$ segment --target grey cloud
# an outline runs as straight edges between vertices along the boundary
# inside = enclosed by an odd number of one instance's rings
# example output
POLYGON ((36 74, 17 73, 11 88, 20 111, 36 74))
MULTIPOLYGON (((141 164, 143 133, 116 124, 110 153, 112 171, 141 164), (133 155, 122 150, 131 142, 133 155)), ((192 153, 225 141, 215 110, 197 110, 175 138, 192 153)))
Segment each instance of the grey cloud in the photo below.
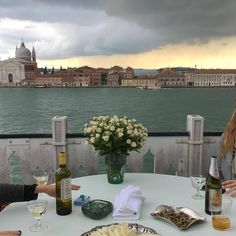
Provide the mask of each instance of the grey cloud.
POLYGON ((115 7, 109 0, 106 0, 106 10, 107 14, 127 19, 137 23, 142 27, 151 29, 157 33, 155 34, 161 33, 164 35, 167 43, 174 43, 184 41, 190 41, 195 39, 204 40, 210 39, 214 37, 228 36, 235 35, 236 31, 236 27, 234 23, 236 19, 236 15, 235 11, 236 7, 236 1, 232 0, 228 0, 224 1, 220 0, 176 0, 178 1, 170 0, 149 0, 145 1, 139 0, 124 0, 116 1, 115 7))
POLYGON ((32 0, 32 2, 41 4, 54 6, 57 5, 67 6, 72 8, 76 7, 82 8, 97 9, 101 8, 103 4, 102 5, 103 0, 71 0, 67 1, 59 0, 32 0))
MULTIPOLYGON (((52 39, 45 37, 42 32, 34 35, 30 35, 30 25, 22 32, 16 32, 15 37, 21 38, 22 37, 35 41, 39 51, 40 56, 46 58, 54 58, 89 55, 106 55, 138 53, 162 47, 168 44, 189 43, 204 43, 211 39, 236 35, 236 27, 234 22, 236 21, 236 1, 232 0, 121 0, 30 0, 12 1, 6 0, 0 2, 0 18, 7 17, 14 19, 25 20, 30 20, 34 22, 47 22, 56 30, 61 37, 52 39), (36 38, 40 37, 41 41, 36 38)), ((2 39, 11 37, 13 33, 6 35, 0 31, 0 35, 2 39)))

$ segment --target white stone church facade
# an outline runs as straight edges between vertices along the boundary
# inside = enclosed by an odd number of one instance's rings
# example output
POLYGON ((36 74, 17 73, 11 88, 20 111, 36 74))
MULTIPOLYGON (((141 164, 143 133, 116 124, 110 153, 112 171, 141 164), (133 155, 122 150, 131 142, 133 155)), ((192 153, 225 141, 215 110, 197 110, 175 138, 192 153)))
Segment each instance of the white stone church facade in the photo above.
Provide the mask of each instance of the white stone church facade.
POLYGON ((18 49, 16 46, 15 54, 15 58, 10 58, 6 60, 0 61, 0 86, 4 85, 5 86, 19 86, 24 85, 25 81, 34 80, 36 76, 37 72, 37 68, 36 55, 34 47, 33 46, 32 52, 27 48, 25 46, 24 42, 22 41, 20 46, 18 49))

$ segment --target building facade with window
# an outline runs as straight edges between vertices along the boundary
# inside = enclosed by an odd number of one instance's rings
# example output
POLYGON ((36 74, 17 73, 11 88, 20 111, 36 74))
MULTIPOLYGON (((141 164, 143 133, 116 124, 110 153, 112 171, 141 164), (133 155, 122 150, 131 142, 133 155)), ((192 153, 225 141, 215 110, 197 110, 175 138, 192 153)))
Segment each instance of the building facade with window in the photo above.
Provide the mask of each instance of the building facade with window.
POLYGON ((169 68, 165 68, 167 69, 162 69, 158 75, 158 76, 160 83, 161 87, 185 87, 186 85, 186 80, 184 74, 180 74, 175 72, 171 69, 169 68))
POLYGON ((122 86, 125 87, 130 87, 147 88, 151 88, 160 87, 159 79, 156 77, 151 77, 139 76, 139 77, 132 79, 128 78, 122 79, 122 86))
POLYGON ((26 47, 23 41, 22 41, 20 46, 18 49, 16 46, 15 54, 15 58, 10 58, 6 60, 0 61, 0 85, 13 86, 17 86, 17 85, 21 86, 25 80, 34 80, 36 76, 37 72, 37 68, 36 55, 34 47, 33 46, 32 52, 27 48, 26 47))
POLYGON ((236 86, 236 69, 200 69, 196 70, 192 73, 186 73, 186 85, 188 86, 201 87, 231 87, 236 86))

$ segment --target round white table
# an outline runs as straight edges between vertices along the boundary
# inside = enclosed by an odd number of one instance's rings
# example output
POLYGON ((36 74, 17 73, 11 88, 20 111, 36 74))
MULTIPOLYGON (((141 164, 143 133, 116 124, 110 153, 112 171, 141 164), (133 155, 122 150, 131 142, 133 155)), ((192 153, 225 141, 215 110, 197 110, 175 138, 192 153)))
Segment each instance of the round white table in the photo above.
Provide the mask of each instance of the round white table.
MULTIPOLYGON (((236 235, 236 199, 233 199, 233 205, 231 214, 232 224, 232 229, 226 233, 212 229, 210 216, 204 213, 204 200, 195 200, 190 197, 195 191, 191 185, 189 178, 183 177, 154 174, 130 173, 125 173, 124 181, 122 184, 114 185, 108 183, 106 175, 99 175, 82 177, 73 179, 73 183, 77 183, 81 185, 81 190, 73 192, 73 199, 77 198, 80 194, 90 195, 91 199, 101 199, 110 201, 114 203, 115 196, 125 187, 130 184, 140 186, 145 198, 143 206, 140 220, 129 221, 130 223, 134 222, 154 229, 162 236, 203 235, 212 236, 223 235, 236 235), (206 218, 205 222, 193 225, 185 231, 179 229, 165 221, 157 220, 149 214, 154 211, 157 206, 162 204, 177 206, 181 206, 188 207, 196 211, 197 213, 206 218)), ((81 208, 77 206, 73 206, 73 213, 67 216, 57 216, 55 206, 55 199, 45 195, 41 197, 47 198, 48 202, 48 210, 41 220, 48 224, 48 229, 41 232, 34 233, 29 231, 29 226, 33 224, 34 220, 26 208, 26 203, 15 203, 11 204, 0 213, 0 230, 21 230, 23 236, 33 235, 42 236, 58 236, 63 235, 78 236, 94 227, 99 225, 110 224, 116 222, 122 222, 113 219, 111 214, 102 220, 95 220, 88 218, 81 213, 81 208)))

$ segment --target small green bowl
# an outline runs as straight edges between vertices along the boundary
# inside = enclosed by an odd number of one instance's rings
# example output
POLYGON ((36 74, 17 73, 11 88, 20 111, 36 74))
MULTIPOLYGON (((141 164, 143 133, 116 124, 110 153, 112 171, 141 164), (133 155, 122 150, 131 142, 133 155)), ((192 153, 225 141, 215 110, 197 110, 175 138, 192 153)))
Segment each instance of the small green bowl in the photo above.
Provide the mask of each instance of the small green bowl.
POLYGON ((84 204, 81 209, 84 215, 90 218, 95 219, 101 219, 105 217, 110 214, 113 210, 113 205, 111 202, 103 200, 97 199, 90 201, 84 204))

